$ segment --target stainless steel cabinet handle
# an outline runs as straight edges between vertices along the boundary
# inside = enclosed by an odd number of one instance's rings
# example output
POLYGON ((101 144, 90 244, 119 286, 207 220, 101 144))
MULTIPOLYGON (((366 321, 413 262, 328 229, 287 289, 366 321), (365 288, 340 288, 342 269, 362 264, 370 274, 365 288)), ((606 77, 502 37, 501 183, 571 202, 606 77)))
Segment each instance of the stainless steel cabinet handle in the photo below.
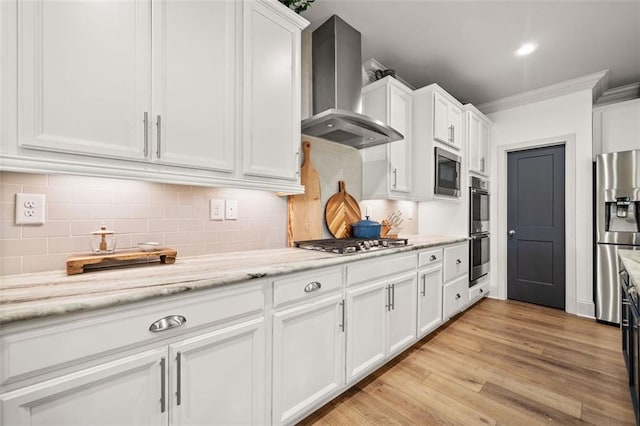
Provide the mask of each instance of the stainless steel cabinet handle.
POLYGON ((170 315, 160 319, 152 323, 149 328, 149 331, 154 332, 159 332, 167 330, 173 328, 178 327, 182 325, 187 321, 185 317, 181 315, 170 315))
POLYGON ((176 381, 176 402, 178 406, 181 405, 181 353, 179 350, 176 354, 176 363, 177 371, 176 376, 177 374, 176 381))
POLYGON ((295 169, 296 167, 296 174, 295 172, 296 177, 299 177, 300 175, 300 167, 301 167, 299 158, 300 156, 300 151, 299 149, 296 153, 296 164, 295 169))
POLYGON ((321 283, 316 281, 315 281, 306 285, 304 289, 304 292, 310 293, 318 290, 321 288, 321 283))
POLYGON ((485 172, 485 159, 483 156, 480 161, 481 165, 480 170, 483 172, 485 172))
POLYGON ((438 258, 434 255, 431 255, 429 259, 430 261, 434 261, 438 258))
POLYGON ((165 386, 166 388, 166 362, 165 357, 161 357, 160 363, 161 373, 161 396, 160 400, 161 408, 161 413, 164 413, 166 409, 165 386))
POLYGON ((516 233, 516 231, 512 229, 508 231, 508 235, 511 236, 515 235, 516 233))
POLYGON ((461 298, 461 296, 458 292, 455 297, 456 301, 457 300, 461 298))
POLYGON ((346 331, 345 330, 345 301, 343 300, 340 302, 341 310, 342 319, 341 317, 341 323, 339 326, 342 332, 346 331))
POLYGON ((449 143, 453 143, 453 125, 450 125, 449 128, 449 143))
POLYGON ((390 285, 385 288, 387 292, 387 303, 385 306, 388 311, 392 310, 391 309, 391 294, 390 289, 391 291, 391 287, 390 285))
POLYGON ((455 143, 455 126, 453 125, 451 125, 452 133, 451 142, 454 143, 455 143))
POLYGON ((482 289, 483 288, 479 289, 479 293, 483 293, 485 291, 482 289))
POLYGON ((148 147, 149 142, 148 137, 148 112, 145 111, 144 114, 143 122, 144 130, 144 157, 147 158, 148 156, 148 147))
POLYGON ((423 275, 422 278, 422 289, 421 294, 422 296, 426 296, 426 275, 423 275))
POLYGON ((394 168, 393 172, 394 178, 393 188, 397 188, 397 168, 394 168))
POLYGON ((162 129, 161 120, 161 116, 157 114, 156 128, 157 126, 157 147, 156 154, 158 159, 162 158, 161 157, 161 127, 162 129))
POLYGON ((456 259, 456 264, 461 264, 462 263, 460 259, 456 259))
POLYGON ((391 308, 393 310, 395 310, 395 284, 391 284, 391 293, 392 297, 391 308))

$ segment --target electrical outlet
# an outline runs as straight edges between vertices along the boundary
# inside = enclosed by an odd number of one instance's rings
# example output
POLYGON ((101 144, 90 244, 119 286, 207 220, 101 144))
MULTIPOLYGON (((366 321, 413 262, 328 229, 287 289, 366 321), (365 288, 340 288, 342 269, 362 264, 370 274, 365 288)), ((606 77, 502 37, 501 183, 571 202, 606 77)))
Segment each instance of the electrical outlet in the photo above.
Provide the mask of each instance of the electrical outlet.
POLYGON ((229 220, 234 220, 238 219, 238 201, 236 200, 226 200, 226 207, 225 218, 229 220))
POLYGON ((16 199, 15 224, 45 224, 45 194, 34 194, 16 193, 16 199))
POLYGON ((225 205, 224 200, 218 199, 210 199, 210 220, 215 220, 220 221, 224 220, 225 209, 225 205))

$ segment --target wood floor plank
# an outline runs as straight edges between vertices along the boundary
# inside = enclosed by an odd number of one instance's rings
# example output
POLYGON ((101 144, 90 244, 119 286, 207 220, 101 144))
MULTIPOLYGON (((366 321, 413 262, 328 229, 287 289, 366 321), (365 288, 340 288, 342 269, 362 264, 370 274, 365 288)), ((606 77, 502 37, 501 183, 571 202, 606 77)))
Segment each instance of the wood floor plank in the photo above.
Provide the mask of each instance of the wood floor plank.
POLYGON ((557 310, 519 302, 485 299, 410 348, 403 354, 303 421, 303 425, 451 424, 458 425, 483 424, 513 425, 560 424, 631 425, 635 423, 621 350, 619 329, 557 310))

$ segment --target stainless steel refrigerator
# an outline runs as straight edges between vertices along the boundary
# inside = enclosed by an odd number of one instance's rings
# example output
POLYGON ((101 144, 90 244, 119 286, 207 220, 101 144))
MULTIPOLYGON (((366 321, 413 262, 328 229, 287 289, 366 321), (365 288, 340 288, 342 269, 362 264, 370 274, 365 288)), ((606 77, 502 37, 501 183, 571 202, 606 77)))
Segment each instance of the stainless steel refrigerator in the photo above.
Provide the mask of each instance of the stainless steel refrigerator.
POLYGON ((640 150, 633 150, 598 155, 596 161, 596 278, 595 294, 596 316, 597 321, 620 324, 620 288, 618 248, 640 250, 640 150))

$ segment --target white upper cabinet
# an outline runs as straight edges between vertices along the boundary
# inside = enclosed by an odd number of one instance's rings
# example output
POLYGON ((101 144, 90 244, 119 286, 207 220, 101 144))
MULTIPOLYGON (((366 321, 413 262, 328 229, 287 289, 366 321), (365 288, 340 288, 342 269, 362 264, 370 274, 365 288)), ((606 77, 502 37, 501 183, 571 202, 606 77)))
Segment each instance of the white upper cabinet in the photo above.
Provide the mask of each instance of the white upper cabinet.
POLYGON ((457 104, 451 101, 441 93, 434 91, 433 127, 433 138, 438 141, 447 144, 456 149, 461 149, 463 137, 462 120, 462 110, 457 104))
POLYGON ((232 0, 214 1, 165 1, 154 1, 152 22, 153 32, 153 107, 148 121, 153 139, 149 144, 149 158, 162 163, 203 168, 229 172, 233 171, 234 149, 234 131, 236 72, 235 61, 236 2, 232 0))
POLYGON ((487 117, 470 104, 464 105, 465 113, 468 153, 468 167, 470 172, 484 176, 489 176, 489 143, 491 123, 487 117))
POLYGON ((404 199, 410 199, 412 188, 412 139, 411 135, 412 105, 411 89, 391 77, 387 77, 363 88, 363 113, 392 127, 398 131, 405 137, 401 140, 362 150, 363 162, 363 175, 364 189, 363 198, 404 199))
POLYGON ((18 2, 18 93, 18 146, 22 148, 128 159, 144 159, 145 137, 143 113, 150 110, 150 90, 151 36, 149 16, 151 3, 141 1, 111 2, 34 0, 18 2))
POLYGON ((191 184, 235 186, 295 193, 303 190, 299 183, 299 162, 301 99, 300 32, 309 23, 276 0, 154 0, 106 1, 16 0, 2 3, 3 39, 2 66, 3 83, 2 110, 18 112, 2 114, 3 138, 0 155, 4 167, 15 171, 77 173, 191 184))
POLYGON ((621 102, 600 107, 594 108, 593 115, 593 131, 594 157, 598 154, 631 150, 640 148, 640 99, 635 99, 629 101, 621 102))
POLYGON ((243 174, 250 175, 295 180, 299 179, 299 161, 301 110, 301 30, 306 25, 306 21, 294 14, 285 14, 278 3, 263 1, 249 1, 245 4, 244 17, 244 79, 243 174))

